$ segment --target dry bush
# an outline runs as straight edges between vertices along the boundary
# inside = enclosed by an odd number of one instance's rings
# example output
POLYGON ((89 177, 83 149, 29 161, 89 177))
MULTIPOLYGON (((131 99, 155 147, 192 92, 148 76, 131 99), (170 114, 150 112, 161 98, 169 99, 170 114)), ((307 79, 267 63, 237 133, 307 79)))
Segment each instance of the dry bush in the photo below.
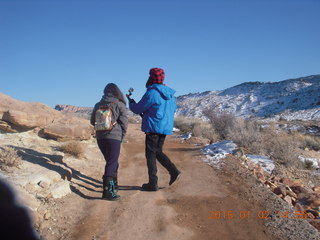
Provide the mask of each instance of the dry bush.
POLYGON ((205 113, 213 127, 219 135, 221 139, 228 139, 233 141, 240 147, 242 147, 251 153, 265 155, 282 164, 289 166, 301 167, 301 163, 298 159, 298 144, 294 136, 283 131, 277 130, 273 124, 266 128, 261 128, 257 121, 247 119, 237 118, 233 115, 229 113, 223 112, 206 111, 205 113))
POLYGON ((296 139, 299 143, 299 147, 302 149, 303 149, 307 148, 315 151, 319 151, 320 149, 320 138, 319 136, 315 136, 299 133, 295 133, 295 137, 296 139))
POLYGON ((75 141, 71 141, 66 143, 61 146, 61 151, 65 153, 69 154, 78 158, 82 156, 84 152, 84 146, 80 143, 82 142, 75 141))
POLYGON ((236 119, 234 115, 228 112, 221 112, 210 109, 208 109, 204 111, 204 115, 208 118, 211 125, 214 130, 219 136, 220 139, 226 139, 230 130, 231 127, 233 126, 236 119))
POLYGON ((194 121, 193 119, 179 116, 180 117, 176 117, 174 121, 174 126, 180 130, 181 132, 186 133, 190 133, 192 130, 192 122, 194 121))
POLYGON ((304 164, 306 169, 311 170, 314 168, 314 163, 313 162, 309 160, 305 160, 304 164))
POLYGON ((238 145, 246 149, 250 150, 250 152, 256 153, 260 152, 261 144, 263 142, 260 130, 260 126, 257 122, 246 119, 240 118, 236 118, 238 119, 233 120, 233 125, 229 126, 228 128, 227 137, 238 145))
POLYGON ((184 133, 192 133, 192 136, 206 138, 210 140, 210 142, 215 142, 219 140, 219 138, 217 134, 216 134, 214 130, 209 123, 199 119, 188 118, 179 116, 175 118, 175 127, 179 129, 184 133))
POLYGON ((15 167, 19 167, 21 163, 21 157, 20 157, 15 149, 11 147, 0 147, 0 169, 4 171, 10 171, 10 168, 15 167))
POLYGON ((261 153, 269 156, 276 161, 287 166, 299 167, 303 167, 301 163, 298 159, 298 143, 295 139, 293 135, 285 132, 284 131, 280 132, 273 129, 265 129, 262 134, 263 144, 263 148, 261 149, 261 153))
POLYGON ((192 128, 192 132, 191 130, 192 135, 196 137, 200 137, 208 139, 211 143, 219 141, 219 136, 214 130, 211 126, 211 125, 205 122, 198 122, 200 123, 195 123, 192 128))
POLYGON ((237 120, 235 125, 231 128, 231 132, 229 134, 230 138, 240 146, 244 147, 246 149, 250 152, 256 154, 260 154, 268 156, 277 162, 283 164, 287 166, 302 167, 301 163, 298 159, 298 143, 293 135, 288 133, 284 131, 278 130, 272 124, 268 127, 262 129, 257 122, 248 120, 237 120))

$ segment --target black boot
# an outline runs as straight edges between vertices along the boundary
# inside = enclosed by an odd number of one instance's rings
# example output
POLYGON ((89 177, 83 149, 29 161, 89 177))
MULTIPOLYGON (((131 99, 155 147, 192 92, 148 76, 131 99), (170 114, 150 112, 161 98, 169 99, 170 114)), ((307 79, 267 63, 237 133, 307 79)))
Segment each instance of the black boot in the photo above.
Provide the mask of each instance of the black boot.
POLYGON ((119 199, 121 197, 114 192, 115 188, 114 179, 110 177, 105 177, 103 182, 105 185, 103 187, 103 191, 102 198, 106 200, 114 201, 119 199))
POLYGON ((171 185, 176 181, 178 180, 181 174, 181 173, 178 169, 175 173, 171 174, 170 175, 170 180, 169 185, 171 185))
POLYGON ((157 184, 147 183, 143 184, 142 187, 143 191, 158 191, 158 189, 159 189, 157 184))

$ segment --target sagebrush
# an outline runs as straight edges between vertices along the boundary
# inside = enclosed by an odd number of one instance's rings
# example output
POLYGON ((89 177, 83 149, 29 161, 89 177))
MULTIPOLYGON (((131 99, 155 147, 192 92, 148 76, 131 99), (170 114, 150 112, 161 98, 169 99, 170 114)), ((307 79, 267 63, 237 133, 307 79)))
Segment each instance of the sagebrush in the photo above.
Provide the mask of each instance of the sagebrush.
POLYGON ((206 122, 200 119, 192 118, 180 117, 176 117, 175 120, 174 124, 176 128, 178 128, 181 132, 186 133, 192 133, 192 136, 197 137, 202 137, 207 139, 211 142, 215 142, 219 140, 219 137, 215 131, 208 122, 206 122))
POLYGON ((22 161, 21 157, 18 154, 17 150, 11 147, 7 147, 0 147, 0 169, 4 171, 9 171, 13 168, 15 167, 19 167, 22 161))
POLYGON ((82 156, 83 156, 84 152, 84 147, 82 143, 77 141, 70 141, 65 143, 61 146, 61 150, 65 153, 69 154, 78 158, 82 156))

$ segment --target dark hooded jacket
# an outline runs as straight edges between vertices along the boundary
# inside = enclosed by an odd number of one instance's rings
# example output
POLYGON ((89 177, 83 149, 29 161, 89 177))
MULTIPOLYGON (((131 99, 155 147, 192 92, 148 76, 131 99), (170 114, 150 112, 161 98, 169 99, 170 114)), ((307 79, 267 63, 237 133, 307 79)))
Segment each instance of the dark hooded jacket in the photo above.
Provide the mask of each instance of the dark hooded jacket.
POLYGON ((112 110, 113 116, 113 122, 116 122, 111 131, 96 131, 96 136, 98 140, 103 139, 113 139, 122 141, 126 133, 128 125, 127 109, 124 103, 120 101, 115 97, 109 93, 108 95, 104 95, 100 101, 100 102, 96 103, 92 112, 90 121, 93 126, 94 126, 95 122, 95 115, 96 111, 100 106, 109 105, 110 105, 112 110))

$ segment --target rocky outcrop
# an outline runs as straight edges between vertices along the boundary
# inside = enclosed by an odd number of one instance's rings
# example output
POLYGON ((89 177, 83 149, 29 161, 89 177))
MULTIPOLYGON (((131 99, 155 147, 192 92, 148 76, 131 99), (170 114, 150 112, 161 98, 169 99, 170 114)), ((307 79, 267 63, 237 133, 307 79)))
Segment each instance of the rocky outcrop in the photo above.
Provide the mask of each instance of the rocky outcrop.
POLYGON ((88 120, 86 120, 74 117, 69 117, 65 116, 44 127, 41 133, 43 136, 48 138, 55 139, 60 140, 58 139, 73 140, 85 140, 90 139, 93 133, 93 129, 88 120))
POLYGON ((312 189, 308 188, 298 181, 293 181, 292 179, 285 177, 280 178, 275 176, 271 176, 264 171, 263 171, 261 167, 257 165, 255 165, 252 170, 249 166, 250 171, 251 169, 256 178, 270 188, 273 193, 274 193, 284 201, 292 208, 296 211, 294 216, 289 216, 288 213, 280 213, 284 215, 280 217, 283 217, 293 219, 305 219, 319 231, 320 231, 320 225, 318 220, 320 219, 320 191, 319 193, 320 186, 317 186, 312 189))
POLYGON ((93 129, 88 120, 81 119, 73 116, 63 114, 63 113, 53 109, 42 103, 28 103, 14 99, 4 94, 0 93, 0 130, 7 132, 19 132, 38 128, 41 137, 53 139, 68 139, 83 140, 90 139, 93 134, 93 129))
POLYGON ((10 124, 11 127, 18 130, 27 130, 32 129, 38 127, 43 127, 51 123, 56 119, 61 118, 63 114, 41 103, 29 103, 17 100, 10 97, 4 94, 0 93, 0 120, 4 121, 10 124))

